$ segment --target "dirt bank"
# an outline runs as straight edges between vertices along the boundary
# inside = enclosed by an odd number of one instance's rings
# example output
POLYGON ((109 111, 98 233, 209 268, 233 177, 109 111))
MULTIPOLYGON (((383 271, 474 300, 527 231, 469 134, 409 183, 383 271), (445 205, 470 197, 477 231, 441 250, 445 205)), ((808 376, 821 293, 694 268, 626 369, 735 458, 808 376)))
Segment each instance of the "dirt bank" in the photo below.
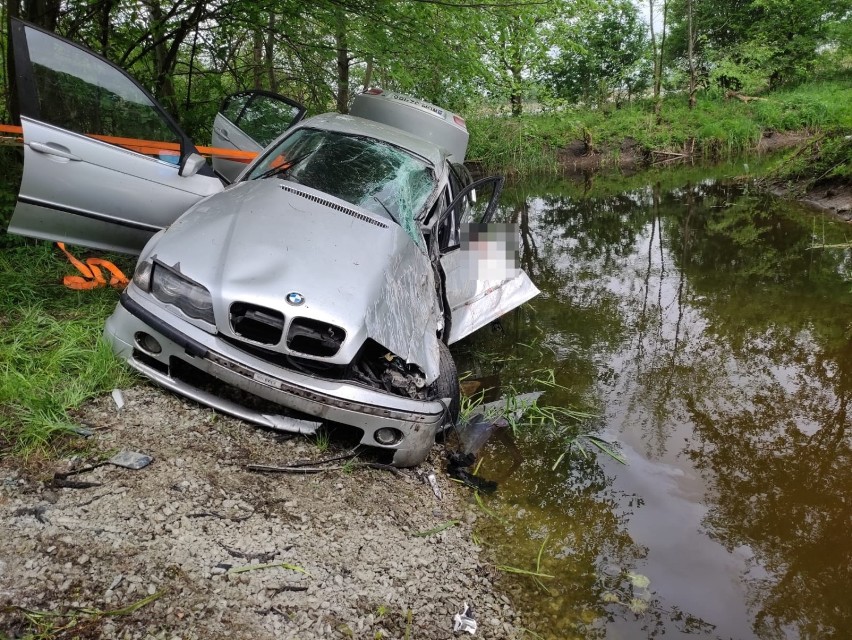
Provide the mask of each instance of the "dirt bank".
MULTIPOLYGON (((800 201, 819 210, 837 217, 847 222, 852 222, 852 185, 836 180, 818 186, 808 191, 800 201)), ((789 192, 780 191, 788 195, 789 192)))
MULTIPOLYGON (((686 162, 713 156, 713 150, 704 150, 694 140, 687 142, 681 149, 646 149, 639 145, 635 139, 627 137, 617 145, 605 145, 598 147, 589 144, 585 141, 577 139, 557 151, 557 156, 560 167, 567 172, 577 172, 592 171, 604 168, 617 168, 623 170, 636 170, 653 165, 681 162, 686 162)), ((753 151, 761 154, 794 147, 808 139, 809 135, 804 132, 783 132, 765 131, 753 151)))
MULTIPOLYGON (((426 465, 397 473, 361 467, 313 475, 258 474, 245 469, 248 463, 278 464, 327 456, 302 437, 289 439, 219 415, 145 384, 123 393, 127 404, 119 413, 110 397, 100 399, 79 412, 81 421, 97 426, 98 449, 133 450, 153 455, 155 462, 138 472, 108 465, 68 478, 97 486, 61 488, 23 473, 10 459, 0 464, 0 637, 18 637, 33 627, 21 609, 77 614, 77 624, 69 632, 46 637, 197 638, 452 638, 453 617, 465 601, 474 606, 479 638, 516 638, 518 619, 507 597, 499 594, 499 575, 471 540, 471 525, 481 513, 464 490, 437 472, 444 499, 438 500, 422 476, 430 466, 441 467, 442 453, 437 446, 426 465), (80 613, 80 609, 116 610, 152 595, 152 601, 133 612, 107 616, 80 613), (237 573, 232 570, 256 564, 288 564, 237 573), (461 522, 440 532, 418 536, 451 520, 461 522)), ((55 630, 69 618, 41 617, 40 622, 55 630)))

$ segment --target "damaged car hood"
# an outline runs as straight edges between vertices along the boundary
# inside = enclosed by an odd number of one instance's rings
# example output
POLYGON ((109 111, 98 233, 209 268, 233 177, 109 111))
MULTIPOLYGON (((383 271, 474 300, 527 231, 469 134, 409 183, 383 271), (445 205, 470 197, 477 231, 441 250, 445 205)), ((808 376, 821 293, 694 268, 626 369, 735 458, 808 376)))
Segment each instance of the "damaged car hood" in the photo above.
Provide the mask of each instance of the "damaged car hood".
MULTIPOLYGON (((441 316, 437 304, 433 272, 428 259, 398 224, 318 191, 291 182, 269 179, 240 183, 195 205, 147 248, 144 254, 208 288, 212 295, 218 333, 240 341, 231 319, 231 304, 239 302, 275 310, 284 315, 287 327, 293 318, 308 318, 341 327, 347 334, 338 354, 321 360, 337 364, 350 363, 367 337, 409 362, 421 366, 429 383, 438 377, 438 349, 436 333, 441 316)), ((288 354, 286 327, 280 342, 264 348, 288 354)))

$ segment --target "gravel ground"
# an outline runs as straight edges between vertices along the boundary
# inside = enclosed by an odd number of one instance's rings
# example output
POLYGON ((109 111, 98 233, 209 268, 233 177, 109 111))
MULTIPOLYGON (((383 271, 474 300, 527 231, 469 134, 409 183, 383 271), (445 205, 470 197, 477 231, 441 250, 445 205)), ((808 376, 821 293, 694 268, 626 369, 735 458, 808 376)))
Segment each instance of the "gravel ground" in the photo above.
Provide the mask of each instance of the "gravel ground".
MULTIPOLYGON (((329 456, 303 437, 289 439, 225 417, 147 385, 124 391, 125 406, 119 413, 110 397, 101 398, 79 412, 80 421, 98 427, 95 437, 99 450, 135 450, 154 456, 154 462, 138 472, 108 465, 67 478, 77 483, 99 483, 85 488, 60 487, 22 472, 11 459, 0 463, 0 638, 25 636, 24 609, 76 614, 76 625, 64 637, 143 638, 404 638, 437 639, 453 637, 453 617, 465 601, 472 604, 479 627, 476 638, 521 638, 520 623, 507 597, 500 592, 497 573, 470 538, 477 512, 468 492, 441 472, 443 453, 439 445, 422 467, 397 473, 361 467, 311 475, 262 474, 246 470, 248 463, 283 463, 329 456), (117 610, 151 595, 152 601, 132 612, 109 616, 85 614, 78 609, 117 610), (434 466, 444 499, 438 500, 423 477, 434 466), (416 536, 450 520, 460 520, 460 524, 428 536, 416 536), (275 563, 287 565, 234 573, 233 568, 275 563)), ((41 618, 56 630, 69 618, 41 618)), ((57 471, 66 471, 76 463, 63 461, 57 471)))

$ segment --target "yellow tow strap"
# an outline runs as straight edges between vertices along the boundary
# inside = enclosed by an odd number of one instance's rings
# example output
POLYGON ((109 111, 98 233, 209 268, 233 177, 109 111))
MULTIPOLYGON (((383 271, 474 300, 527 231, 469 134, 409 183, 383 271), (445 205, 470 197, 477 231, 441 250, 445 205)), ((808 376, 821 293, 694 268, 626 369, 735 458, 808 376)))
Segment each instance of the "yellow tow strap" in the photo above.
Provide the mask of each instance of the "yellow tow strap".
POLYGON ((72 275, 65 275, 62 283, 68 288, 76 290, 88 290, 107 286, 107 282, 101 270, 102 267, 110 272, 109 285, 117 289, 122 289, 126 287, 129 281, 120 269, 111 262, 103 259, 91 257, 86 259, 85 263, 74 256, 67 250, 63 242, 55 243, 82 276, 72 275))

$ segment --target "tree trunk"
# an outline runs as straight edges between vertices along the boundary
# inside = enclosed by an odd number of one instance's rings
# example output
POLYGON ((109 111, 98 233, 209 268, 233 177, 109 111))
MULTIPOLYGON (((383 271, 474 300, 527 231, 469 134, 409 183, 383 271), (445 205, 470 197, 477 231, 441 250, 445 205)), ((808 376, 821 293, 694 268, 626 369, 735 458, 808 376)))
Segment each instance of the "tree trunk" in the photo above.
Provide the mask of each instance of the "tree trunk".
POLYGON ((513 66, 510 70, 512 77, 512 88, 510 97, 511 111, 513 117, 518 117, 522 114, 523 108, 523 98, 521 89, 522 85, 521 67, 513 66))
POLYGON ((111 13, 115 5, 115 0, 105 0, 99 5, 97 14, 99 37, 100 50, 102 55, 107 56, 109 44, 109 40, 111 28, 111 13))
POLYGON ((24 0, 24 18, 29 21, 51 32, 55 32, 58 23, 60 4, 60 0, 24 0))
POLYGON ((348 114, 350 62, 347 40, 346 27, 346 17, 343 11, 339 10, 337 14, 335 38, 337 54, 337 87, 336 104, 338 113, 348 114))
MULTIPOLYGON (((11 37, 7 36, 6 51, 6 65, 5 86, 6 109, 9 116, 10 122, 16 125, 20 125, 20 116, 18 102, 16 76, 11 37)), ((11 34, 11 19, 20 16, 20 9, 19 0, 8 0, 5 13, 6 13, 4 26, 7 34, 11 34)))
POLYGON ((371 55, 367 60, 366 65, 365 74, 364 78, 363 91, 367 91, 370 87, 372 79, 374 61, 371 55))
POLYGON ((187 87, 185 105, 185 112, 189 112, 191 105, 192 82, 193 78, 193 70, 197 47, 198 33, 198 29, 196 29, 194 36, 190 54, 188 70, 187 87))
POLYGON ((653 97, 656 114, 657 108, 657 103, 659 99, 659 84, 658 80, 660 76, 660 66, 654 22, 654 0, 649 0, 649 21, 652 50, 653 72, 653 97))
POLYGON ((662 121, 661 114, 662 101, 661 94, 661 85, 662 71, 665 47, 667 19, 668 0, 663 0, 663 16, 658 61, 655 67, 656 73, 654 93, 654 110, 658 125, 662 121))
POLYGON ((688 22, 688 50, 689 72, 689 97, 688 104, 690 110, 694 109, 696 102, 696 72, 694 58, 694 47, 695 37, 693 21, 693 0, 687 0, 688 22))
POLYGON ((654 112, 657 116, 657 125, 662 120, 663 100, 662 94, 663 78, 663 58, 666 54, 666 21, 669 11, 669 5, 668 0, 663 0, 663 29, 660 35, 660 63, 657 68, 657 85, 655 90, 656 100, 654 104, 654 112))
POLYGON ((269 12, 268 31, 265 40, 265 65, 268 78, 268 82, 269 90, 278 93, 278 83, 275 71, 274 46, 275 39, 274 38, 276 30, 276 20, 274 12, 269 12))
POLYGON ((253 32, 252 54, 253 58, 252 72, 253 78, 252 89, 263 89, 263 53, 264 49, 263 34, 259 28, 255 28, 253 32))

